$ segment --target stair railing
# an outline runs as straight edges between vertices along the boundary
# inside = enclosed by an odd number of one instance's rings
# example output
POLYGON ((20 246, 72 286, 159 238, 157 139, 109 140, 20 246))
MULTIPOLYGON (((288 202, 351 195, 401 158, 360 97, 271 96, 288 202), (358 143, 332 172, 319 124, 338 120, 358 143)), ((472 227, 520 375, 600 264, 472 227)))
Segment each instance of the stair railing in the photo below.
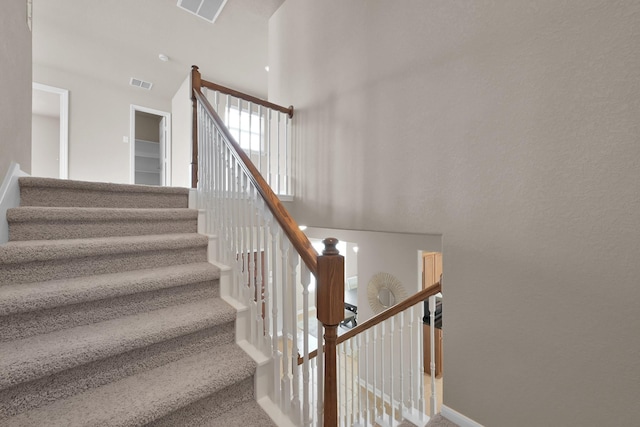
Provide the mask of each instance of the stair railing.
MULTIPOLYGON (((337 342, 338 409, 340 426, 351 426, 358 425, 392 427, 406 418, 417 425, 425 425, 429 418, 437 412, 435 350, 435 332, 436 294, 441 291, 441 283, 438 282, 389 308, 338 337, 337 342), (430 392, 428 411, 424 380, 425 367, 429 370, 430 378, 430 392), (425 366, 425 328, 429 328, 429 365, 425 366), (429 309, 422 308, 425 301, 429 302, 429 309), (423 311, 425 316, 429 316, 429 322, 424 322, 423 311)), ((312 360, 317 355, 314 350, 309 356, 312 360)))
MULTIPOLYGON (((213 108, 256 167, 276 194, 280 196, 293 196, 292 179, 292 143, 291 122, 294 112, 293 106, 284 107, 212 82, 202 79, 197 66, 192 66, 192 84, 200 88, 201 93, 207 98, 213 108)), ((196 188, 198 176, 197 157, 198 153, 197 138, 194 138, 192 150, 192 188, 196 188)), ((193 135, 197 136, 196 122, 194 121, 193 135)))
MULTIPOLYGON (((239 312, 237 323, 243 341, 270 360, 271 368, 267 369, 269 397, 296 426, 337 426, 336 344, 337 329, 344 316, 344 258, 337 253, 336 239, 326 239, 323 254, 319 255, 283 205, 251 159, 251 154, 241 147, 202 91, 202 87, 213 87, 212 83, 203 80, 195 65, 192 70, 192 86, 194 137, 194 181, 197 185, 197 204, 205 213, 205 233, 217 236, 217 260, 230 267, 230 283, 220 292, 238 304, 239 312), (311 274, 317 279, 316 302, 310 298, 311 274), (314 339, 309 319, 314 311, 318 320, 314 339), (312 347, 316 347, 317 358, 309 358, 312 347), (298 365, 299 353, 303 361, 298 365)), ((264 108, 284 108, 261 101, 264 108)))

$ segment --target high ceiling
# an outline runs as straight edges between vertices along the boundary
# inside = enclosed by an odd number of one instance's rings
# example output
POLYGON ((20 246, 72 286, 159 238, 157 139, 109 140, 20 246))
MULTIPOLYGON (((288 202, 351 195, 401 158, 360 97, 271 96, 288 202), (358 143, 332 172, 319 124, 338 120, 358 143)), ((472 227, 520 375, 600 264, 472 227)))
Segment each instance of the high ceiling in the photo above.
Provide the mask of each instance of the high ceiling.
POLYGON ((177 0, 33 0, 33 55, 34 67, 43 66, 66 70, 117 85, 128 85, 131 77, 153 82, 152 91, 159 96, 171 98, 187 75, 192 64, 197 64, 207 79, 265 98, 267 89, 267 51, 268 19, 285 0, 228 0, 214 25, 177 7, 177 0), (170 57, 170 62, 161 62, 157 56, 162 53, 170 57))

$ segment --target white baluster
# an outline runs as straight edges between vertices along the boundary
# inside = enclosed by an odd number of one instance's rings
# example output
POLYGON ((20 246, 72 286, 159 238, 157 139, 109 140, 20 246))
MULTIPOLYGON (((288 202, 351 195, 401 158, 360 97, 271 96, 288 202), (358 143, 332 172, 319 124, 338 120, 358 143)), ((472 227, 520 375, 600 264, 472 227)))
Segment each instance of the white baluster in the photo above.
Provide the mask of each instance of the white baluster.
MULTIPOLYGON (((249 148, 248 152, 249 158, 252 159, 252 103, 248 102, 248 114, 249 120, 248 118, 249 123, 248 130, 249 128, 248 135, 249 140, 248 143, 249 148)), ((239 132, 242 132, 243 127, 241 122, 239 132)))
POLYGON ((285 131, 284 140, 284 187, 285 185, 284 194, 290 195, 290 180, 289 161, 290 163, 289 154, 289 127, 290 121, 287 113, 285 116, 285 124, 284 133, 285 131))
POLYGON ((403 417, 405 401, 404 390, 405 392, 404 375, 405 368, 404 351, 405 340, 404 333, 404 325, 405 319, 404 315, 405 313, 403 310, 399 315, 399 336, 400 342, 398 347, 399 349, 399 363, 398 363, 400 372, 399 379, 400 386, 399 413, 402 420, 403 417))
POLYGON ((281 117, 282 113, 278 112, 277 115, 277 171, 276 190, 276 194, 281 194, 281 176, 280 165, 281 157, 280 159, 281 143, 280 135, 281 127, 281 117))
MULTIPOLYGON (((279 236, 278 235, 279 227, 274 218, 270 223, 271 245, 271 253, 270 257, 272 264, 271 270, 272 294, 272 351, 274 363, 274 376, 273 378, 274 390, 272 398, 276 404, 280 402, 280 384, 279 380, 281 373, 281 367, 280 352, 278 348, 278 300, 277 263, 277 249, 279 236)), ((283 336, 283 347, 286 346, 286 337, 283 336)))
POLYGON ((280 237, 280 242, 282 261, 282 322, 283 352, 284 354, 282 360, 283 364, 282 387, 281 385, 282 395, 282 406, 283 410, 286 414, 291 415, 291 395, 290 380, 291 372, 289 366, 290 354, 290 350, 288 342, 289 338, 289 330, 288 326, 289 318, 289 309, 287 297, 290 297, 288 278, 287 271, 287 260, 289 248, 289 240, 281 234, 280 237))
POLYGON ((301 280, 303 300, 303 362, 302 366, 303 374, 303 424, 307 426, 311 425, 310 413, 309 390, 310 385, 309 372, 310 367, 309 362, 309 292, 308 288, 310 284, 310 272, 306 264, 301 263, 301 280))
POLYGON ((390 402, 389 425, 393 427, 393 422, 395 418, 394 390, 394 378, 395 374, 394 369, 395 368, 394 361, 394 355, 396 347, 395 344, 395 315, 389 321, 390 326, 389 335, 390 344, 388 346, 390 354, 390 361, 389 365, 390 375, 390 402))
MULTIPOLYGON (((420 328, 418 335, 419 355, 419 366, 418 397, 418 403, 417 408, 419 412, 419 416, 422 421, 425 411, 425 403, 424 382, 424 378, 423 376, 425 371, 424 368, 424 336, 422 328, 420 328)), ((420 314, 420 310, 417 310, 417 320, 419 325, 421 326, 422 320, 420 314)))
POLYGON ((291 362, 293 368, 292 389, 293 393, 292 400, 292 412, 295 419, 299 421, 301 419, 299 395, 300 383, 297 369, 299 353, 297 334, 297 288, 296 284, 297 268, 299 260, 299 256, 296 250, 292 247, 289 253, 289 273, 290 277, 288 282, 290 283, 290 297, 292 341, 291 362))
POLYGON ((345 348, 345 343, 338 344, 337 378, 338 390, 340 390, 339 395, 339 404, 338 415, 340 420, 340 424, 346 426, 349 414, 348 415, 347 397, 348 399, 347 388, 347 380, 345 348))
POLYGON ((378 325, 373 327, 372 359, 373 373, 373 404, 374 410, 371 418, 371 423, 374 424, 376 419, 376 416, 379 415, 379 411, 377 399, 377 390, 378 368, 383 362, 377 363, 377 354, 378 344, 377 340, 378 330, 378 325))
POLYGON ((246 197, 248 208, 248 220, 247 225, 249 242, 248 262, 249 280, 251 291, 250 305, 253 317, 251 332, 251 343, 255 345, 258 340, 259 332, 258 327, 259 323, 258 318, 260 311, 258 307, 258 298, 259 289, 256 285, 256 280, 258 273, 256 264, 259 254, 254 241, 255 233, 255 213, 254 198, 255 196, 253 183, 250 183, 246 197))
POLYGON ((414 407, 414 390, 415 386, 414 377, 414 372, 418 369, 414 365, 413 360, 415 359, 414 354, 414 349, 413 345, 415 338, 414 329, 413 325, 415 320, 414 311, 413 305, 409 310, 409 319, 410 319, 408 327, 409 327, 409 393, 409 399, 408 406, 410 411, 413 411, 414 407))
POLYGON ((350 360, 350 371, 351 393, 348 394, 351 398, 351 412, 350 425, 353 425, 357 416, 357 400, 359 396, 355 387, 355 370, 354 366, 355 352, 354 347, 356 339, 353 338, 349 340, 349 349, 351 353, 349 360, 350 360))
MULTIPOLYGON (((370 341, 370 329, 368 329, 364 332, 365 334, 365 368, 364 372, 365 376, 365 398, 364 425, 368 425, 373 422, 370 418, 370 414, 373 413, 372 410, 371 400, 369 396, 370 383, 369 374, 369 363, 370 341)), ((372 409, 375 410, 375 405, 372 409)))
POLYGON ((436 370, 435 347, 435 323, 436 301, 436 296, 434 295, 429 297, 430 323, 429 327, 430 329, 430 359, 431 387, 430 410, 430 415, 433 416, 436 412, 436 406, 437 404, 435 370, 436 370))
POLYGON ((272 144, 271 143, 272 140, 271 135, 271 131, 272 111, 270 108, 267 112, 267 129, 266 133, 267 137, 267 180, 270 186, 273 187, 272 172, 272 158, 273 152, 271 148, 272 144))

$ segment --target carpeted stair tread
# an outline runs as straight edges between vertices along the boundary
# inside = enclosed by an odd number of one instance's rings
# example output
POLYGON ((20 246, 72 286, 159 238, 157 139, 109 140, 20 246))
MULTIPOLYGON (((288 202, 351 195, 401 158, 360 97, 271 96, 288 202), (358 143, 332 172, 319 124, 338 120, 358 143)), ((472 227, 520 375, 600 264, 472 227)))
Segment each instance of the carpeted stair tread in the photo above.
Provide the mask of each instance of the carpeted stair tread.
POLYGON ((51 206, 104 207, 109 208, 116 207, 139 208, 188 208, 188 201, 189 189, 184 188, 122 184, 91 182, 32 177, 19 177, 21 206, 51 206))
POLYGON ((245 402, 224 413, 217 418, 201 426, 202 427, 224 427, 229 426, 258 427, 276 427, 276 425, 255 400, 245 402))
POLYGON ((0 347, 0 389, 35 379, 94 361, 139 348, 235 320, 235 310, 220 298, 212 298, 195 303, 184 304, 140 314, 122 317, 104 322, 63 330, 10 342, 0 347))
POLYGON ((7 218, 9 225, 9 237, 11 241, 67 239, 99 237, 141 235, 172 233, 195 233, 197 229, 197 219, 198 211, 194 209, 138 209, 116 208, 80 208, 58 207, 20 207, 7 210, 7 218))
POLYGON ((204 262, 182 265, 98 275, 55 280, 25 284, 9 285, 0 287, 0 316, 26 312, 123 296, 142 292, 146 292, 189 284, 217 280, 220 276, 219 268, 209 263, 204 262))
POLYGON ((255 363, 236 344, 227 344, 165 365, 103 386, 28 412, 3 420, 3 425, 7 427, 24 426, 65 426, 69 427, 84 426, 124 426, 143 425, 206 397, 235 383, 252 376, 255 370, 255 363))
POLYGON ((0 286, 103 274, 203 262, 207 262, 208 244, 208 237, 193 233, 175 234, 79 239, 66 240, 10 242, 0 246, 0 286))
POLYGON ((178 250, 193 246, 207 246, 209 240, 206 236, 193 233, 184 233, 180 234, 107 237, 98 238, 59 240, 53 241, 45 240, 10 242, 4 245, 0 245, 0 267, 4 264, 11 264, 85 257, 126 253, 133 253, 165 249, 178 250))

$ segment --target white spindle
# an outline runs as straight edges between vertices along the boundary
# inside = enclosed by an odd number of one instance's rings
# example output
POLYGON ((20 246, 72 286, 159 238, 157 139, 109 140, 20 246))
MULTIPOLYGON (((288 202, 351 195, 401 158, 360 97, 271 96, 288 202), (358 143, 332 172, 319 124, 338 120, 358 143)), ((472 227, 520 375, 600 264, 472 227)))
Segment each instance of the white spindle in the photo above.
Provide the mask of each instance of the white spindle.
MULTIPOLYGON (((278 297, 277 266, 278 262, 277 257, 278 237, 278 232, 279 228, 275 218, 272 218, 270 230, 271 238, 271 253, 270 258, 272 262, 271 272, 272 292, 272 355, 274 362, 274 373, 273 380, 274 388, 273 399, 275 403, 280 403, 280 381, 281 369, 280 352, 278 348, 278 297)), ((286 337, 282 336, 283 346, 286 346, 286 337)))
POLYGON ((357 416, 357 402, 358 394, 355 387, 355 375, 354 360, 356 356, 355 352, 354 347, 356 340, 352 338, 349 341, 350 344, 349 349, 351 353, 349 360, 350 360, 350 371, 351 393, 350 392, 351 400, 351 412, 350 425, 353 425, 357 416))
POLYGON ((404 373, 405 369, 404 352, 405 339, 404 334, 404 311, 399 314, 399 337, 400 341, 398 346, 399 350, 399 369, 400 373, 399 378, 400 388, 399 411, 400 416, 403 417, 405 400, 404 391, 405 386, 404 381, 404 373))
POLYGON ((289 126, 290 122, 288 114, 285 114, 285 124, 284 133, 285 131, 284 140, 284 184, 285 186, 284 193, 288 195, 290 194, 290 184, 289 180, 290 176, 289 165, 290 160, 289 143, 289 126))
POLYGON ((308 288, 310 284, 310 272, 307 266, 303 262, 301 265, 301 280, 303 300, 303 362, 302 366, 303 370, 303 406, 302 410, 303 422, 305 426, 311 426, 309 392, 310 385, 309 374, 309 318, 309 292, 308 288))
POLYGON ((435 349, 435 323, 436 301, 436 296, 434 295, 429 298, 430 322, 429 328, 430 330, 430 361, 431 387, 430 410, 430 415, 433 416, 436 412, 436 407, 437 403, 435 373, 436 368, 435 349))
MULTIPOLYGON (((370 418, 370 414, 374 413, 372 410, 371 400, 369 396, 370 381, 369 378, 369 363, 370 341, 370 329, 365 331, 365 371, 364 369, 365 377, 365 401, 364 424, 368 426, 371 422, 370 418)), ((375 410, 375 406, 373 406, 373 410, 375 410)))
POLYGON ((251 291, 251 306, 254 321, 249 322, 252 324, 251 330, 252 336, 251 343, 255 345, 258 341, 259 334, 263 333, 258 328, 260 324, 260 308, 259 304, 261 297, 258 295, 261 293, 257 283, 257 277, 259 273, 257 265, 259 256, 259 248, 256 244, 255 240, 256 236, 256 223, 255 206, 254 202, 255 198, 255 188, 252 182, 249 186, 249 190, 247 195, 248 215, 248 226, 249 248, 248 258, 249 272, 249 276, 251 291))
MULTIPOLYGON (((419 362, 420 367, 418 372, 419 376, 418 383, 418 411, 420 415, 421 419, 425 411, 425 405, 424 382, 423 378, 424 368, 424 334, 422 333, 422 329, 421 327, 418 334, 419 362)), ((422 325, 422 319, 420 315, 420 310, 417 310, 417 318, 416 318, 418 325, 422 325)))
POLYGON ((277 194, 281 193, 281 176, 280 165, 281 157, 280 159, 281 143, 280 135, 281 121, 281 117, 282 113, 278 112, 277 115, 277 177, 276 182, 277 194))
POLYGON ((296 273, 299 260, 299 255, 293 248, 289 252, 289 280, 291 293, 290 294, 291 321, 292 341, 291 361, 292 371, 293 375, 292 382, 292 412, 295 419, 299 421, 301 417, 299 395, 300 384, 297 366, 299 352, 297 334, 297 300, 296 273))
POLYGON ((395 374, 394 355, 396 347, 394 342, 395 334, 395 316, 390 318, 389 325, 390 323, 389 338, 390 344, 388 345, 390 356, 389 370, 390 378, 390 394, 389 392, 390 399, 389 403, 390 407, 389 418, 389 426, 393 426, 393 422, 395 418, 394 390, 394 378, 395 374))
POLYGON ((287 260, 290 243, 287 238, 280 234, 280 238, 281 254, 282 258, 281 262, 282 268, 282 320, 283 354, 282 363, 283 361, 283 372, 281 380, 282 401, 284 413, 291 414, 291 408, 290 370, 289 366, 290 354, 290 347, 288 343, 289 339, 295 339, 295 337, 290 337, 288 325, 290 317, 288 315, 290 307, 288 305, 288 297, 290 297, 290 291, 291 287, 288 282, 287 267, 287 260))

